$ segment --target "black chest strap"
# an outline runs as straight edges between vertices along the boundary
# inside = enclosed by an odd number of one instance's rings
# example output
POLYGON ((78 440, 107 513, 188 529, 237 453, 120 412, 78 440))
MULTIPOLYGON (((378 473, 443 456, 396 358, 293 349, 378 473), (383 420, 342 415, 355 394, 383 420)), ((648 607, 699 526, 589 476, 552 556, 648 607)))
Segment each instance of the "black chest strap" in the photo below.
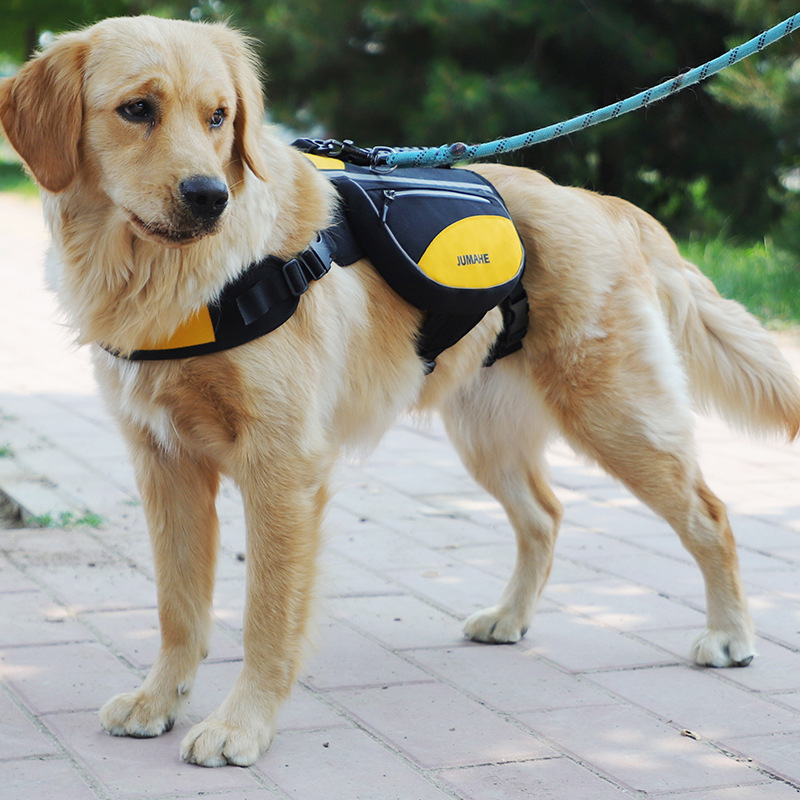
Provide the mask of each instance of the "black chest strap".
MULTIPOLYGON (((166 340, 150 344, 145 348, 135 351, 127 357, 132 360, 165 360, 191 357, 230 349, 271 332, 288 320, 296 310, 300 298, 312 281, 322 278, 331 268, 333 245, 327 234, 323 231, 304 253, 288 261, 272 256, 267 257, 249 267, 246 271, 225 286, 217 300, 199 311, 166 340)), ((109 352, 115 353, 113 347, 104 345, 109 352)))

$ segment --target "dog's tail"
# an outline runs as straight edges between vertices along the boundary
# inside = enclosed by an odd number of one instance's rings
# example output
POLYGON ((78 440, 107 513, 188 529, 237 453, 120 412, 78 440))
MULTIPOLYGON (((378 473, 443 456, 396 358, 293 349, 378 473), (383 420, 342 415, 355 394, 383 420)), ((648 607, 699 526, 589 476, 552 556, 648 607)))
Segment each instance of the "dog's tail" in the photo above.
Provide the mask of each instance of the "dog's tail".
POLYGON ((711 281, 693 264, 683 259, 674 250, 671 258, 655 258, 651 262, 655 272, 660 301, 668 319, 673 339, 681 354, 689 379, 692 396, 699 410, 714 409, 728 422, 751 433, 777 432, 787 434, 790 440, 796 438, 800 429, 800 381, 770 334, 739 304, 721 297, 711 281))

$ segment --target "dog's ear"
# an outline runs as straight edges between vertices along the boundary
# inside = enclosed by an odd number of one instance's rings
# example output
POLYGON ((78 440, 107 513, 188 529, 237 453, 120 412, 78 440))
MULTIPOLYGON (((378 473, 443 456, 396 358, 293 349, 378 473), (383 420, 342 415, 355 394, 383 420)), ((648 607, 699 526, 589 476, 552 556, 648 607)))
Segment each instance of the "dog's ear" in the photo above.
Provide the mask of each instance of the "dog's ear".
POLYGON ((77 173, 78 165, 78 144, 80 139, 82 122, 82 76, 86 45, 84 38, 78 34, 67 34, 59 38, 46 50, 26 63, 15 76, 0 82, 0 121, 11 144, 25 162, 33 175, 42 187, 53 192, 60 192, 67 188, 77 173))
POLYGON ((237 106, 234 122, 234 146, 240 158, 259 179, 266 180, 269 172, 262 149, 260 130, 264 121, 264 107, 259 60, 249 39, 240 33, 225 28, 225 51, 236 88, 237 98, 237 106))

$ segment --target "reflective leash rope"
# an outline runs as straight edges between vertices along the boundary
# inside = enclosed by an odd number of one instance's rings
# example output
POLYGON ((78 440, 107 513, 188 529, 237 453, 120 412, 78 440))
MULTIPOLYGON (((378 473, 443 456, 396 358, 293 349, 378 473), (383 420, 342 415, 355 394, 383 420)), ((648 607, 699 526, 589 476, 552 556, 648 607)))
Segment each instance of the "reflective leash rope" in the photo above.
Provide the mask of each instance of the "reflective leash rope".
POLYGON ((428 148, 401 148, 377 147, 368 149, 358 148, 349 139, 342 142, 335 140, 315 141, 317 153, 341 158, 352 163, 367 164, 379 168, 445 166, 458 162, 490 157, 524 148, 570 134, 652 104, 692 85, 696 84, 762 50, 795 30, 800 24, 800 12, 721 56, 665 82, 623 100, 577 117, 530 132, 477 145, 468 145, 461 142, 428 148))

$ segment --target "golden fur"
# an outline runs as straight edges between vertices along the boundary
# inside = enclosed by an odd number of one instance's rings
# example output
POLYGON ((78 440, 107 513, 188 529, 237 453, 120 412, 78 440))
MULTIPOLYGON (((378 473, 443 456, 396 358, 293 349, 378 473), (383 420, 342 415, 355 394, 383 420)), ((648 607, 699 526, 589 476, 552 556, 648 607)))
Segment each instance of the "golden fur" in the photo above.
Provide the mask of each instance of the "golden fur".
POLYGON ((161 362, 131 362, 108 355, 98 342, 129 352, 173 331, 252 261, 268 253, 291 258, 329 221, 334 201, 327 179, 259 122, 264 108, 247 41, 224 26, 141 18, 113 19, 62 37, 0 86, 0 121, 40 186, 52 236, 51 279, 80 342, 92 344, 98 381, 130 444, 153 545, 162 637, 160 656, 139 690, 112 698, 100 711, 101 725, 115 735, 155 736, 170 728, 207 649, 218 529, 214 506, 220 473, 231 476, 241 488, 246 510, 248 572, 243 671, 221 708, 189 732, 182 744, 182 758, 203 765, 252 764, 272 741, 276 712, 298 673, 307 631, 322 517, 331 470, 342 447, 372 445, 403 409, 439 410, 468 469, 505 506, 520 545, 513 575, 497 605, 472 616, 464 623, 467 636, 486 642, 514 642, 524 635, 549 572, 562 509, 547 483, 543 450, 556 432, 604 467, 672 525, 703 571, 707 600, 707 627, 693 646, 699 664, 726 666, 749 663, 755 639, 739 577, 735 545, 722 503, 707 489, 696 462, 690 408, 712 405, 736 424, 797 436, 800 419, 799 383, 763 329, 740 306, 720 298, 709 281, 681 257, 665 231, 651 217, 623 201, 556 185, 535 172, 494 165, 476 166, 502 193, 524 240, 532 324, 521 351, 486 369, 481 364, 502 323, 496 309, 468 336, 441 356, 435 373, 426 377, 413 345, 421 313, 400 300, 364 262, 333 271, 310 288, 293 317, 277 331, 238 348, 205 357, 161 362), (225 182, 231 197, 220 218, 202 225, 187 212, 178 186, 195 174, 225 182))

